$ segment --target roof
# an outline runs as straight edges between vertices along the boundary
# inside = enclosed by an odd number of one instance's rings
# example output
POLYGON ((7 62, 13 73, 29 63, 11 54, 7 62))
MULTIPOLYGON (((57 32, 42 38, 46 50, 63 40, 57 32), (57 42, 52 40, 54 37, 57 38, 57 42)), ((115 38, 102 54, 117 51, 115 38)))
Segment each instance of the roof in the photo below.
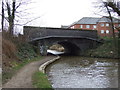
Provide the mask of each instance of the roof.
POLYGON ((67 26, 64 25, 61 25, 61 28, 68 28, 70 26, 65 25, 67 26))
POLYGON ((76 22, 76 24, 96 24, 97 22, 100 18, 90 17, 83 17, 83 18, 76 22))
MULTIPOLYGON (((98 22, 111 22, 109 17, 104 16, 100 18, 90 17, 84 17, 76 22, 72 23, 70 26, 77 24, 96 24, 98 22)), ((114 18, 113 16, 113 22, 116 23, 120 22, 120 19, 114 18)))
MULTIPOLYGON (((111 22, 110 18, 108 17, 103 16, 103 17, 98 20, 98 22, 111 22)), ((112 17, 114 18, 112 18, 114 23, 116 23, 120 22, 120 20, 116 18, 112 17)))

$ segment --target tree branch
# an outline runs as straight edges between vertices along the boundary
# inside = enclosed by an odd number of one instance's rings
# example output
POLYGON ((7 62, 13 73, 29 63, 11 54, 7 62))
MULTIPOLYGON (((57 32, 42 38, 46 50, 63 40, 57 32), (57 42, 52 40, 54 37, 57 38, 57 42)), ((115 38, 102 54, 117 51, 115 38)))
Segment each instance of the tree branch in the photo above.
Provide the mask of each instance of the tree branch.
POLYGON ((23 24, 14 24, 16 25, 23 26, 39 18, 41 18, 41 16, 36 18, 35 18, 23 24))

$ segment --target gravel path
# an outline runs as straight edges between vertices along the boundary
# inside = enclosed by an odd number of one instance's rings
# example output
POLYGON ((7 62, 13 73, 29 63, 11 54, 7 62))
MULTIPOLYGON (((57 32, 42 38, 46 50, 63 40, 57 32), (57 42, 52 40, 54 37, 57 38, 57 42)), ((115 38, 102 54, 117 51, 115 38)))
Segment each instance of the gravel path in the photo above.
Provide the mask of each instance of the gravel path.
POLYGON ((46 56, 48 57, 44 57, 42 60, 38 61, 35 61, 26 65, 22 68, 20 69, 16 75, 12 77, 12 79, 5 84, 4 83, 3 88, 33 88, 32 81, 32 76, 34 72, 38 71, 41 64, 45 63, 45 62, 50 60, 56 57, 54 56, 46 56))

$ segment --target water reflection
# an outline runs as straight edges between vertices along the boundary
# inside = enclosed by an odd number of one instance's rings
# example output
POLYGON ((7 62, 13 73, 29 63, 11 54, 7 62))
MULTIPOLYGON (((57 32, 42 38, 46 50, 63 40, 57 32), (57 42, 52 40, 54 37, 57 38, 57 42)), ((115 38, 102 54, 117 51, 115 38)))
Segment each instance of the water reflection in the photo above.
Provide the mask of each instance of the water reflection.
POLYGON ((76 57, 62 57, 61 59, 52 64, 47 67, 46 72, 48 76, 50 81, 51 81, 53 88, 117 88, 118 86, 118 73, 117 75, 118 67, 118 62, 117 60, 109 59, 102 59, 94 58, 76 57))

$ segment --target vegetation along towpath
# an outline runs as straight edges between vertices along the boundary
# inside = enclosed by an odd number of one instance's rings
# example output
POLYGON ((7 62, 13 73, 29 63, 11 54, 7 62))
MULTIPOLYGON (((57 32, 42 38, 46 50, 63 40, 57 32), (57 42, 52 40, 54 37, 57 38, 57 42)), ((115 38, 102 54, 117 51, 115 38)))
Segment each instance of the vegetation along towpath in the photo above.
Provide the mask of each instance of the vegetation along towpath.
POLYGON ((40 65, 41 65, 46 62, 56 57, 54 56, 46 56, 48 57, 44 57, 43 59, 39 61, 35 61, 30 63, 26 65, 17 72, 16 75, 13 76, 11 80, 9 80, 5 85, 4 83, 3 88, 33 88, 32 81, 32 76, 35 72, 39 70, 40 65))

